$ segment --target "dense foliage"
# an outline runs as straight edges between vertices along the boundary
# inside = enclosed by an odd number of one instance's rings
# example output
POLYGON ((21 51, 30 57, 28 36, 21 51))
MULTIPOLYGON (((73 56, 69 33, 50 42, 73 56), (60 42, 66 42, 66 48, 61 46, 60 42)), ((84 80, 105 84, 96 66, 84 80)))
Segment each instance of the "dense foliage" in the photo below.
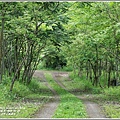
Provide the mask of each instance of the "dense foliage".
POLYGON ((31 80, 32 76, 38 65, 40 61, 49 55, 52 54, 50 49, 54 49, 55 48, 49 47, 53 44, 57 48, 56 44, 64 42, 64 39, 58 39, 58 36, 62 38, 64 37, 66 32, 65 32, 63 26, 62 28, 62 23, 66 23, 67 21, 64 16, 63 14, 65 13, 67 9, 66 7, 66 3, 59 4, 61 3, 57 2, 36 2, 32 3, 26 2, 15 2, 8 3, 4 2, 3 4, 1 1, 0 6, 0 10, 1 8, 0 14, 1 18, 0 23, 1 23, 0 40, 0 80, 2 83, 2 75, 6 75, 11 78, 11 84, 10 91, 12 91, 15 81, 18 80, 23 83, 25 84, 29 84, 31 80))
POLYGON ((10 77, 11 81, 10 91, 12 91, 15 81, 18 80, 26 85, 30 83, 33 74, 36 69, 39 63, 43 62, 44 66, 56 69, 60 68, 67 65, 72 66, 75 74, 78 73, 79 77, 86 73, 86 78, 91 81, 94 86, 99 86, 103 87, 100 82, 104 80, 104 86, 118 85, 119 81, 120 67, 120 21, 120 8, 119 10, 120 2, 33 2, 13 2, 9 3, 5 2, 4 3, 0 2, 0 21, 1 25, 0 32, 0 80, 2 83, 2 77, 6 76, 10 77))
POLYGON ((72 44, 68 46, 63 46, 64 55, 66 56, 69 65, 73 65, 74 73, 79 75, 80 76, 84 75, 85 72, 86 74, 86 78, 91 81, 94 86, 99 86, 103 87, 107 85, 108 87, 112 85, 115 86, 119 84, 120 76, 119 77, 120 71, 120 8, 119 10, 120 3, 118 2, 96 2, 92 3, 84 3, 81 7, 81 3, 76 3, 70 7, 69 11, 68 12, 68 16, 72 19, 69 21, 69 25, 66 26, 70 33, 70 37, 72 38, 72 44), (101 85, 101 83, 104 79, 104 84, 101 85))

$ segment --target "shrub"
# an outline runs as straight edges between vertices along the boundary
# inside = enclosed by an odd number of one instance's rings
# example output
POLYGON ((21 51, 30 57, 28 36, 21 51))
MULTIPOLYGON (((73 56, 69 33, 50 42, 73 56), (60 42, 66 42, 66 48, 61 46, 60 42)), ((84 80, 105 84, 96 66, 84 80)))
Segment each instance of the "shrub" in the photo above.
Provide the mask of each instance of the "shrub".
POLYGON ((64 67, 60 70, 65 71, 72 71, 74 69, 70 66, 62 66, 64 67))
POLYGON ((84 75, 81 77, 77 76, 79 75, 74 75, 73 71, 70 75, 70 77, 72 80, 73 81, 69 84, 72 84, 68 86, 72 86, 72 89, 76 88, 77 89, 81 92, 85 92, 89 93, 98 94, 102 92, 102 89, 99 87, 97 87, 93 86, 91 81, 90 80, 86 80, 86 77, 84 75))
POLYGON ((99 87, 92 87, 92 93, 94 94, 98 94, 102 93, 102 89, 99 87))
POLYGON ((120 86, 116 86, 118 87, 112 87, 104 89, 103 94, 107 97, 111 99, 115 99, 120 101, 120 86))
POLYGON ((31 94, 31 92, 29 88, 25 85, 21 83, 18 81, 16 81, 14 86, 15 86, 13 89, 13 94, 17 96, 15 97, 24 97, 28 95, 29 94, 31 94))
POLYGON ((34 93, 39 93, 40 91, 40 84, 39 86, 40 83, 35 79, 33 79, 28 86, 29 89, 34 93))

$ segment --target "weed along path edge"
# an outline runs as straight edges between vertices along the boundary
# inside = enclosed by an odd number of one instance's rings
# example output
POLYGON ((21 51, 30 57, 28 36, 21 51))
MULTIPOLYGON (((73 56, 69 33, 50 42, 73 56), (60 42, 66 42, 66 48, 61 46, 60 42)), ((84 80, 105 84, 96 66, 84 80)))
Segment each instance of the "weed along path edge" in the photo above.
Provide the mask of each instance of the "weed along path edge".
POLYGON ((58 106, 59 102, 59 97, 55 90, 50 86, 46 79, 44 75, 44 72, 42 71, 37 70, 36 72, 35 70, 34 77, 38 77, 40 80, 41 81, 42 80, 49 89, 51 92, 52 90, 53 96, 50 96, 50 98, 49 102, 48 102, 45 104, 43 106, 39 111, 38 110, 34 116, 34 118, 52 118, 53 115, 55 111, 58 106))
POLYGON ((61 86, 56 83, 56 79, 53 77, 52 72, 49 72, 46 74, 46 78, 51 85, 56 91, 60 97, 60 102, 58 107, 54 114, 53 118, 85 118, 87 117, 87 113, 86 112, 84 106, 80 100, 74 95, 69 92, 61 87, 61 86))
MULTIPOLYGON (((85 97, 83 99, 80 95, 76 95, 76 97, 80 99, 80 101, 81 99, 84 104, 86 109, 86 113, 87 112, 89 118, 106 118, 106 117, 100 108, 100 107, 97 103, 86 100, 85 97)), ((52 72, 53 77, 57 84, 63 88, 63 89, 67 90, 67 88, 65 86, 64 84, 63 86, 62 79, 69 79, 69 74, 66 72, 52 72)), ((75 92, 73 92, 71 93, 75 95, 75 92)))
POLYGON ((90 101, 86 100, 84 96, 84 100, 80 95, 75 95, 75 92, 71 92, 67 90, 66 86, 62 83, 63 79, 69 81, 69 74, 68 72, 52 71, 45 71, 37 70, 34 75, 34 76, 38 77, 43 80, 48 88, 53 92, 53 96, 51 96, 51 100, 47 103, 35 114, 35 118, 70 118, 106 118, 102 111, 101 110, 98 104, 95 103, 90 101), (84 106, 83 108, 82 103, 86 106, 84 111, 84 106), (67 104, 66 106, 65 102, 68 103, 69 103, 69 105, 67 104), (61 93, 65 93, 63 94, 61 96, 61 93), (76 98, 73 96, 74 94, 76 97, 76 98), (75 109, 75 104, 77 105, 75 109), (87 114, 84 112, 86 110, 87 114), (70 115, 73 117, 69 117, 69 115, 70 115), (80 112, 80 108, 82 109, 80 112), (79 101, 78 99, 79 97, 79 101), (81 100, 82 102, 81 104, 81 100), (71 108, 71 112, 70 110, 71 108), (68 115, 66 114, 70 114, 68 115))

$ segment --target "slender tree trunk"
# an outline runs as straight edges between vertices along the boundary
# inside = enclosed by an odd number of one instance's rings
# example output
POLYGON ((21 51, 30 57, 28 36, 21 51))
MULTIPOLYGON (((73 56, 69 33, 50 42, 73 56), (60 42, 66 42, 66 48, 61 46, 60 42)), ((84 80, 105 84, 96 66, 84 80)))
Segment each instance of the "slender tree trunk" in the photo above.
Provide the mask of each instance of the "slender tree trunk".
POLYGON ((108 76, 108 89, 110 87, 111 81, 111 64, 109 65, 108 76))
POLYGON ((16 80, 17 74, 18 76, 18 71, 23 67, 24 61, 26 58, 24 57, 21 63, 16 71, 14 76, 12 80, 12 82, 10 88, 11 93, 12 92, 14 84, 16 80))
POLYGON ((98 45, 97 44, 95 45, 96 55, 95 68, 94 74, 95 72, 94 76, 95 74, 95 83, 97 87, 99 80, 99 69, 98 56, 98 45))
POLYGON ((116 52, 116 71, 115 69, 116 73, 116 78, 117 82, 116 80, 117 83, 120 82, 119 79, 119 73, 120 75, 119 71, 120 63, 119 65, 120 62, 117 58, 118 57, 120 57, 119 42, 119 40, 116 40, 116 46, 117 44, 116 52))
POLYGON ((88 67, 89 74, 89 78, 92 83, 92 68, 90 62, 88 60, 88 65, 89 69, 88 67))
POLYGON ((2 48, 3 43, 3 39, 4 25, 4 21, 5 23, 4 16, 4 12, 2 10, 2 18, 1 25, 2 23, 0 34, 0 81, 2 81, 2 76, 3 72, 2 69, 3 71, 2 67, 3 69, 2 62, 2 56, 3 58, 2 54, 3 46, 2 48))
MULTIPOLYGON (((106 79, 106 83, 107 83, 108 75, 107 75, 108 72, 107 72, 108 71, 108 60, 106 59, 106 61, 105 61, 105 71, 104 72, 105 72, 105 79, 106 79)), ((106 85, 107 85, 107 84, 106 85)))
POLYGON ((89 67, 89 62, 86 62, 86 78, 89 79, 89 72, 90 74, 89 67))
POLYGON ((2 79, 1 75, 2 77, 2 40, 1 33, 3 32, 0 32, 0 82, 2 79))

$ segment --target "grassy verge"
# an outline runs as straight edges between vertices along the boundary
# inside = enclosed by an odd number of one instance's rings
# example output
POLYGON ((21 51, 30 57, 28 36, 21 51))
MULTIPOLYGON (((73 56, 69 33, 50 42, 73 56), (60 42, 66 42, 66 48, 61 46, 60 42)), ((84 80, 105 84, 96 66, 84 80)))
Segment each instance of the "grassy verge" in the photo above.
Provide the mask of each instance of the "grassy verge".
POLYGON ((85 99, 91 100, 98 103, 103 106, 105 113, 108 117, 113 118, 120 118, 120 86, 113 87, 107 88, 101 89, 103 88, 97 87, 92 86, 91 82, 87 80, 86 79, 84 76, 81 78, 77 76, 73 76, 73 74, 70 75, 70 80, 63 80, 62 83, 63 83, 65 87, 66 86, 68 90, 73 91, 78 94, 81 95, 83 95, 87 98, 85 99))
POLYGON ((103 106, 106 113, 110 118, 120 118, 120 86, 115 86, 117 87, 112 87, 104 89, 103 93, 102 94, 102 98, 105 102, 105 104, 103 106))
POLYGON ((33 117, 34 113, 45 103, 49 100, 49 96, 52 95, 52 94, 44 84, 39 82, 38 80, 34 78, 28 86, 24 85, 18 81, 15 82, 15 84, 14 88, 12 92, 9 92, 10 84, 10 79, 8 78, 6 79, 4 79, 2 83, 0 85, 0 118, 29 118, 33 117))
POLYGON ((41 70, 52 71, 63 71, 67 72, 65 71, 69 72, 73 71, 73 67, 71 66, 65 66, 57 68, 57 66, 55 70, 55 68, 48 68, 44 67, 44 63, 40 63, 37 68, 37 70, 41 70))
POLYGON ((79 94, 83 94, 81 93, 85 94, 83 93, 92 94, 100 94, 102 91, 100 87, 93 87, 91 82, 87 80, 86 79, 84 76, 80 78, 79 76, 74 76, 74 75, 70 73, 70 79, 68 80, 69 79, 65 80, 64 78, 62 82, 65 87, 66 85, 66 87, 69 91, 73 91, 79 94))
POLYGON ((120 118, 120 105, 116 105, 110 104, 112 105, 108 104, 110 105, 104 105, 104 108, 108 116, 110 116, 112 118, 120 118))
POLYGON ((61 88, 53 79, 51 75, 52 74, 47 73, 45 74, 46 78, 52 87, 53 87, 60 97, 60 103, 53 117, 54 118, 86 118, 87 116, 85 109, 81 101, 72 94, 61 88))

